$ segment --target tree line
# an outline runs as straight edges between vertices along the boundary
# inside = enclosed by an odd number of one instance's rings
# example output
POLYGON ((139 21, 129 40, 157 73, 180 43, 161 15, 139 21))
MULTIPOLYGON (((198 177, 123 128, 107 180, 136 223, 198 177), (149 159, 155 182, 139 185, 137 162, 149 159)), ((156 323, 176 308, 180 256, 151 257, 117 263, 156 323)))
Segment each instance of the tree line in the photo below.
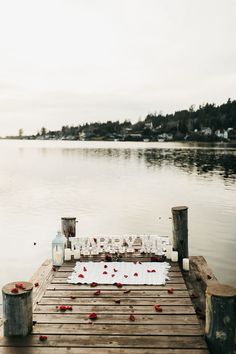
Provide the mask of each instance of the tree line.
MULTIPOLYGON (((157 141, 158 137, 165 136, 171 137, 175 140, 218 140, 214 132, 228 130, 233 141, 236 140, 236 100, 227 99, 227 102, 217 106, 216 104, 212 103, 201 104, 197 109, 193 105, 187 110, 176 111, 172 114, 150 113, 144 119, 132 124, 128 119, 123 122, 114 121, 86 123, 81 125, 73 126, 65 125, 59 130, 47 130, 44 126, 38 133, 27 138, 34 139, 57 139, 80 140, 141 140, 145 139, 157 141), (209 127, 212 133, 205 135, 204 130, 209 127)), ((19 129, 19 138, 26 138, 23 133, 23 129, 19 129)))

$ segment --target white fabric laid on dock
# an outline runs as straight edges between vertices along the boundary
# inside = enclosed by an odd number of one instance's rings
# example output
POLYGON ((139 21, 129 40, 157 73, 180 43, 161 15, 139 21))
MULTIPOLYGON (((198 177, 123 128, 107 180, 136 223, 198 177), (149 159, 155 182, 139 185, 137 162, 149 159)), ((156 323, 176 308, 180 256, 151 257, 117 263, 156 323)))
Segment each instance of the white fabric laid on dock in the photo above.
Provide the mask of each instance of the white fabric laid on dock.
POLYGON ((168 271, 170 267, 169 263, 165 262, 94 262, 77 262, 73 272, 68 278, 66 282, 76 284, 80 283, 83 284, 88 284, 95 282, 98 284, 108 284, 121 283, 125 285, 131 284, 142 285, 160 285, 165 284, 168 277, 168 271))

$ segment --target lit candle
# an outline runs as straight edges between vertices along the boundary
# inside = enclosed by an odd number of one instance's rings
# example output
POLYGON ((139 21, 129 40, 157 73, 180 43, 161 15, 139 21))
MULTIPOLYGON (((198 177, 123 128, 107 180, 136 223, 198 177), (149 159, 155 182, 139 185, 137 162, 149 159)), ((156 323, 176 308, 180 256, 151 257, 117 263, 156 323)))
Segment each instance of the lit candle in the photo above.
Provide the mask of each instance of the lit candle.
POLYGON ((166 245, 166 257, 167 259, 171 259, 172 249, 172 245, 166 245))
POLYGON ((71 259, 71 255, 72 253, 70 248, 66 248, 65 251, 65 261, 70 261, 71 259))
POLYGON ((171 261, 173 262, 177 262, 178 260, 178 252, 176 251, 172 251, 171 256, 171 261))
POLYGON ((183 258, 183 270, 185 271, 189 271, 189 259, 187 258, 183 258))
POLYGON ((80 257, 80 251, 79 250, 75 250, 73 254, 74 255, 74 259, 79 259, 80 257))

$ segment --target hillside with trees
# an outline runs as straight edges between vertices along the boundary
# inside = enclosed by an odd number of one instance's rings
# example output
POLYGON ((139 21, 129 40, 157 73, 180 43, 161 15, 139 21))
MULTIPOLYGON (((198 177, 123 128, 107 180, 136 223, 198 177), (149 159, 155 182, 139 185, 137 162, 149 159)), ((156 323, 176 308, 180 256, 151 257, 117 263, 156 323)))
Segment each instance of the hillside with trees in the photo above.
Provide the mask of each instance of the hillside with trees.
POLYGON ((115 121, 87 123, 76 126, 70 126, 66 125, 61 128, 61 130, 49 131, 44 127, 35 135, 26 137, 22 135, 23 130, 19 128, 19 134, 18 138, 43 139, 82 140, 110 140, 133 141, 153 141, 176 140, 201 141, 236 141, 236 100, 227 99, 228 101, 218 106, 213 103, 208 103, 201 105, 196 109, 193 105, 187 110, 176 111, 174 114, 150 113, 144 119, 132 124, 128 119, 123 122, 115 121))

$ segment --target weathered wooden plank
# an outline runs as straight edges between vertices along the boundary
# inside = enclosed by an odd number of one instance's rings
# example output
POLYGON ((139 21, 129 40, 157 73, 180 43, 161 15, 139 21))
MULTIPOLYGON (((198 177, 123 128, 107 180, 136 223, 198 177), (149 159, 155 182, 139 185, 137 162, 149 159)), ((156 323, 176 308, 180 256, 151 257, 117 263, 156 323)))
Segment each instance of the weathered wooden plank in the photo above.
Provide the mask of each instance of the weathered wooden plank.
POLYGON ((120 297, 108 297, 88 298, 80 297, 73 299, 66 297, 52 297, 48 298, 44 296, 39 303, 41 305, 55 305, 55 306, 60 304, 77 305, 83 306, 84 305, 92 305, 103 306, 114 305, 116 299, 120 299, 120 306, 127 306, 131 305, 140 306, 150 306, 156 303, 163 305, 176 306, 183 305, 181 306, 187 305, 192 306, 191 301, 189 297, 183 298, 155 298, 157 297, 149 298, 127 298, 118 296, 120 297))
POLYGON ((5 347, 0 349, 0 354, 209 354, 208 349, 166 349, 160 348, 162 349, 154 348, 156 349, 146 348, 139 349, 137 348, 93 348, 95 347, 89 348, 72 348, 62 347, 64 348, 54 347, 5 347))
MULTIPOLYGON (((139 306, 135 307, 132 305, 128 306, 116 305, 113 302, 113 306, 106 306, 101 304, 98 307, 96 303, 93 305, 85 305, 73 306, 73 310, 71 312, 71 316, 80 313, 84 313, 88 314, 92 312, 96 312, 101 314, 108 314, 112 313, 113 315, 117 313, 121 313, 128 314, 132 311, 136 314, 155 313, 154 304, 157 302, 153 302, 150 306, 139 306)), ((163 305, 165 306, 161 306, 162 310, 162 314, 196 314, 192 306, 167 306, 163 305)), ((34 312, 35 314, 42 313, 61 313, 61 317, 66 313, 60 312, 55 306, 47 305, 40 305, 42 306, 37 306, 34 312)))
POLYGON ((34 286, 33 291, 33 308, 35 307, 38 301, 39 301, 48 285, 52 279, 55 273, 52 269, 52 264, 51 260, 46 260, 34 274, 29 281, 33 284, 37 284, 40 286, 34 286))
POLYGON ((66 347, 89 347, 93 346, 99 348, 107 347, 114 348, 177 348, 187 348, 196 348, 202 349, 206 348, 206 344, 202 336, 196 336, 192 337, 186 336, 172 336, 170 341, 170 336, 133 336, 135 335, 127 336, 108 336, 106 332, 104 335, 95 335, 91 336, 83 335, 48 335, 47 341, 44 342, 40 341, 38 335, 30 335, 24 338, 11 338, 11 341, 5 337, 0 342, 2 346, 12 346, 13 344, 17 346, 43 346, 66 347))
MULTIPOLYGON (((104 288, 101 292, 101 297, 114 297, 119 296, 127 298, 128 297, 156 297, 160 294, 166 294, 166 297, 178 297, 181 293, 185 293, 189 298, 189 293, 185 290, 179 291, 181 290, 174 291, 171 293, 168 292, 168 289, 173 287, 171 286, 165 288, 165 291, 155 290, 149 288, 142 290, 138 287, 132 289, 127 292, 127 288, 123 288, 119 289, 119 288, 113 286, 113 288, 104 288)), ((53 291, 56 295, 60 291, 64 293, 64 297, 68 297, 68 292, 73 291, 75 292, 77 297, 94 297, 94 293, 98 288, 93 288, 89 286, 81 289, 81 285, 68 284, 51 284, 47 287, 47 291, 53 291)))
MULTIPOLYGON (((137 286, 141 290, 165 290, 170 287, 177 290, 180 289, 178 290, 186 289, 186 287, 185 283, 181 284, 174 284, 168 283, 164 285, 124 285, 123 285, 122 289, 126 288, 129 289, 137 289, 137 286)), ((54 278, 51 282, 51 284, 70 284, 68 283, 67 282, 67 278, 54 278)), ((110 290, 113 288, 115 288, 115 283, 110 285, 108 284, 98 284, 97 288, 110 290)), ((86 289, 91 286, 88 284, 79 284, 80 286, 80 290, 86 289)))
MULTIPOLYGON (((130 325, 137 324, 153 324, 151 325, 160 324, 199 324, 197 317, 193 314, 181 315, 177 314, 173 314, 169 315, 155 312, 154 314, 137 315, 134 322, 129 321, 129 316, 122 314, 104 314, 97 317, 96 323, 105 324, 110 324, 108 323, 117 324, 122 324, 129 323, 130 325)), ((89 322, 87 314, 76 314, 72 315, 69 313, 63 313, 63 317, 61 313, 54 314, 34 314, 33 319, 39 323, 80 323, 84 324, 89 322)))
MULTIPOLYGON (((103 297, 102 294, 98 296, 93 295, 90 297, 85 297, 80 295, 80 297, 76 297, 76 296, 79 294, 73 291, 72 291, 65 293, 62 292, 64 291, 47 291, 44 296, 44 298, 68 298, 73 299, 75 296, 77 300, 79 302, 85 302, 90 303, 88 302, 99 303, 101 299, 102 302, 113 302, 113 299, 117 298, 121 298, 119 293, 112 295, 114 296, 108 297, 103 297)), ((154 294, 152 295, 154 296, 137 296, 133 295, 132 297, 122 297, 122 298, 124 302, 126 298, 129 302, 133 301, 136 299, 141 301, 139 302, 145 301, 147 302, 154 301, 159 298, 159 296, 154 294)), ((170 299, 171 297, 169 296, 165 296, 170 299)))
POLYGON ((175 335, 198 336, 203 334, 200 325, 171 325, 173 324, 165 325, 134 325, 124 324, 119 326, 111 324, 107 325, 103 325, 94 323, 91 328, 91 324, 83 324, 85 325, 77 324, 36 324, 33 330, 33 334, 66 334, 71 333, 75 334, 100 335, 104 335, 104 333, 109 333, 115 335, 146 335, 150 334, 159 336, 166 335, 172 336, 175 335))

